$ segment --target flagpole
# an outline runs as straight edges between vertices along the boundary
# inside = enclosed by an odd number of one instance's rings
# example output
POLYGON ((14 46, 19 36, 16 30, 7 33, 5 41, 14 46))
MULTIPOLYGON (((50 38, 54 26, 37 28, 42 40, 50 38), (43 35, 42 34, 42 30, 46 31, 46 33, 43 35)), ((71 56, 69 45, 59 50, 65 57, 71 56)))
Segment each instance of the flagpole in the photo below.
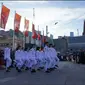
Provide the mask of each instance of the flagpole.
MULTIPOLYGON (((39 24, 38 26, 38 36, 39 34, 39 24)), ((39 39, 38 38, 39 47, 40 45, 39 39)))
MULTIPOLYGON (((3 1, 1 4, 1 13, 2 11, 3 1)), ((0 22, 1 29, 2 27, 2 20, 0 19, 1 24, 0 22)), ((0 16, 1 18, 1 14, 0 16)))
MULTIPOLYGON (((43 29, 43 42, 44 40, 44 27, 43 29)), ((44 41, 43 43, 43 48, 44 46, 44 41)))
MULTIPOLYGON (((24 36, 24 47, 25 49, 26 38, 25 39, 25 34, 24 34, 23 38, 24 36)), ((25 29, 25 25, 24 26, 24 31, 25 29)), ((24 21, 26 18, 25 16, 24 21)), ((25 20, 24 23, 25 24, 25 20)), ((25 30, 24 32, 25 33, 25 30)))
MULTIPOLYGON (((14 26, 13 37, 13 49, 14 51, 15 43, 15 14, 14 17, 14 26)), ((13 13, 16 14, 16 11, 13 13)))
MULTIPOLYGON (((35 26, 35 8, 33 8, 33 22, 35 26)), ((34 40, 34 45, 35 43, 35 38, 34 40)))
MULTIPOLYGON (((39 24, 38 27, 38 32, 40 35, 39 30, 39 24)), ((39 42, 39 47, 40 45, 40 40, 38 40, 39 42)))

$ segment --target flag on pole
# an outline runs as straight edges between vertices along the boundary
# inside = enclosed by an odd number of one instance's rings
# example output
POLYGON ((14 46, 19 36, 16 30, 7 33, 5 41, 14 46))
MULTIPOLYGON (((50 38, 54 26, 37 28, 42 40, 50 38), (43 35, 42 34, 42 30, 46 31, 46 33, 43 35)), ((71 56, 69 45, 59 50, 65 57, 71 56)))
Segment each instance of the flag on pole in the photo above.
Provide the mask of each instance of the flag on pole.
POLYGON ((2 4, 1 15, 0 19, 1 17, 0 22, 0 27, 4 29, 5 29, 8 18, 9 17, 10 9, 9 9, 5 6, 2 4))
POLYGON ((14 28, 15 32, 19 32, 20 25, 21 17, 19 14, 15 13, 14 26, 14 28))
POLYGON ((25 19, 25 27, 24 25, 25 33, 26 38, 28 35, 29 24, 29 20, 25 19))
POLYGON ((35 39, 37 38, 36 29, 35 31, 35 26, 36 25, 32 24, 32 38, 35 39))

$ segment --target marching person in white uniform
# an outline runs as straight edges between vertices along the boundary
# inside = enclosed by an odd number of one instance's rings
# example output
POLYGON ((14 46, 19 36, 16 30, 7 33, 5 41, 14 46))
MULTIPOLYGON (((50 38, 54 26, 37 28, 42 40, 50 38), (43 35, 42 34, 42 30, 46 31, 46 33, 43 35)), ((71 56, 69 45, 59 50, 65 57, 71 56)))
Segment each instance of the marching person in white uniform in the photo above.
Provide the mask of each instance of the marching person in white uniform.
POLYGON ((42 46, 40 49, 40 59, 41 61, 40 63, 40 67, 42 70, 45 66, 45 61, 44 48, 42 46))
POLYGON ((58 67, 59 59, 57 56, 57 53, 55 49, 53 47, 51 43, 50 45, 50 53, 52 60, 52 67, 53 69, 57 67, 56 66, 58 67))
POLYGON ((21 46, 19 46, 16 51, 15 54, 15 58, 16 66, 16 70, 19 72, 21 72, 21 69, 23 65, 23 60, 22 55, 23 57, 22 53, 21 46))
POLYGON ((34 46, 30 49, 29 54, 30 58, 30 62, 31 72, 36 72, 36 63, 37 65, 36 56, 36 48, 34 46))
POLYGON ((25 70, 28 70, 29 69, 29 65, 31 62, 30 63, 29 52, 28 53, 27 49, 25 49, 24 54, 24 60, 25 70))
POLYGON ((45 67, 45 72, 48 72, 46 73, 50 72, 49 68, 50 70, 50 61, 51 63, 50 58, 49 51, 48 42, 46 42, 45 45, 44 50, 44 54, 46 63, 44 69, 45 67))
POLYGON ((39 70, 40 68, 40 54, 39 47, 37 47, 36 50, 36 59, 37 63, 36 66, 36 70, 39 70))
POLYGON ((12 61, 10 57, 10 48, 6 47, 4 50, 4 59, 6 62, 6 71, 9 72, 12 61))

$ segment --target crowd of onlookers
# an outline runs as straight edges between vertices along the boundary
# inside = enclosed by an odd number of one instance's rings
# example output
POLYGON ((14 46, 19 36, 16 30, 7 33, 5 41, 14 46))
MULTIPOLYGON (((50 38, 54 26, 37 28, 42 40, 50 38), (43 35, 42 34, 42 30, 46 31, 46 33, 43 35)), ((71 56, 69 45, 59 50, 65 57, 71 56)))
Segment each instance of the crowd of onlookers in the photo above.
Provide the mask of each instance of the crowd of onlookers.
POLYGON ((61 62, 62 61, 69 61, 74 62, 80 64, 85 64, 85 50, 81 50, 83 49, 80 50, 76 51, 78 50, 72 51, 73 50, 66 52, 66 53, 62 55, 59 53, 58 52, 58 56, 61 62))

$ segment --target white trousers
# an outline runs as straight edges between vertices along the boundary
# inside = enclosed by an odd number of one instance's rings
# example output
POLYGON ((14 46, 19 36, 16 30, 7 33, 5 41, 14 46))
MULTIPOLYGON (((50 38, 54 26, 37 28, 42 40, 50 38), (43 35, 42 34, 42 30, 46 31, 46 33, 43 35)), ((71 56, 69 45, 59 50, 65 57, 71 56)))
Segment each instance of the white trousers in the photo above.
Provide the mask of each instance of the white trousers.
POLYGON ((7 68, 11 66, 12 62, 12 60, 8 58, 6 60, 6 71, 7 69, 7 68))
POLYGON ((19 59, 14 61, 16 62, 16 68, 17 66, 19 70, 23 65, 23 61, 19 59))
POLYGON ((51 62, 49 58, 46 59, 45 67, 44 68, 46 72, 48 68, 49 69, 51 65, 51 62))

